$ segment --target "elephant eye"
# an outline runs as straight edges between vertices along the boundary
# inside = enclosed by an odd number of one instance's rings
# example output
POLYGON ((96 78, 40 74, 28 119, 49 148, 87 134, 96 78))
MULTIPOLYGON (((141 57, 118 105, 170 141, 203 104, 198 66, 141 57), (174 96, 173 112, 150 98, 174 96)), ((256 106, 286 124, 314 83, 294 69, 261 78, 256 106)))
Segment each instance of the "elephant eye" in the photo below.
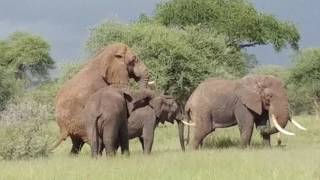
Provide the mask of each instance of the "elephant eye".
POLYGON ((271 94, 267 94, 266 97, 266 99, 270 100, 271 98, 272 100, 273 95, 271 94))
POLYGON ((124 57, 120 54, 115 54, 114 56, 117 58, 121 58, 124 57))

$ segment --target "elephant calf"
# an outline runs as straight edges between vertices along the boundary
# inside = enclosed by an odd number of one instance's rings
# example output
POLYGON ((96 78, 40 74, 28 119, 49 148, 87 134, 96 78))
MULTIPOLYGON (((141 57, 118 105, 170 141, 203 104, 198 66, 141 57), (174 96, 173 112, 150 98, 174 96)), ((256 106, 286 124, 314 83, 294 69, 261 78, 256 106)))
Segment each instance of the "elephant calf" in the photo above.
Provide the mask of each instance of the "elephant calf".
POLYGON ((101 89, 95 93, 89 98, 83 111, 81 115, 82 121, 87 130, 86 134, 87 134, 86 142, 88 142, 91 147, 91 153, 93 157, 97 156, 97 155, 102 153, 103 149, 105 149, 107 155, 111 155, 115 154, 118 145, 120 145, 122 153, 129 152, 128 133, 128 124, 127 122, 129 114, 133 109, 138 108, 142 106, 146 106, 151 98, 152 95, 145 91, 141 91, 141 94, 138 99, 134 99, 130 94, 122 90, 116 89, 111 87, 107 87, 101 89))
POLYGON ((141 108, 137 109, 131 113, 128 122, 128 132, 129 139, 132 139, 138 137, 141 143, 142 147, 144 153, 148 154, 151 152, 154 136, 154 131, 159 122, 163 123, 166 121, 172 123, 176 120, 178 124, 179 135, 181 144, 182 150, 184 150, 183 127, 183 123, 181 122, 182 118, 182 114, 177 104, 173 98, 166 96, 158 96, 150 100, 149 105, 141 108))

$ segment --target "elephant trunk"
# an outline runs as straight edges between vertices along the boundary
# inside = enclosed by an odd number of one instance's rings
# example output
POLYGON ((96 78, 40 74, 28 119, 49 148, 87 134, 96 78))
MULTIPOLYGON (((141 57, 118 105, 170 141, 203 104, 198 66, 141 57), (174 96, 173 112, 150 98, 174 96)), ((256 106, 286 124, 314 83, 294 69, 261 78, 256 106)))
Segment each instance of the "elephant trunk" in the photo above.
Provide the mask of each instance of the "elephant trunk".
POLYGON ((147 68, 144 63, 140 61, 139 64, 137 64, 134 68, 134 78, 138 83, 141 88, 147 88, 148 86, 149 77, 149 73, 147 68))
POLYGON ((184 124, 179 120, 177 120, 178 126, 179 138, 182 151, 185 151, 184 136, 184 124))
POLYGON ((294 135, 294 133, 289 132, 285 130, 284 129, 290 119, 289 110, 289 106, 287 102, 288 101, 282 101, 278 100, 278 101, 271 103, 269 110, 269 120, 273 122, 274 127, 265 128, 261 130, 261 134, 265 134, 270 135, 274 134, 280 131, 282 133, 288 135, 294 135))
POLYGON ((140 87, 147 88, 148 87, 149 75, 148 71, 146 70, 143 74, 139 81, 139 85, 140 87))

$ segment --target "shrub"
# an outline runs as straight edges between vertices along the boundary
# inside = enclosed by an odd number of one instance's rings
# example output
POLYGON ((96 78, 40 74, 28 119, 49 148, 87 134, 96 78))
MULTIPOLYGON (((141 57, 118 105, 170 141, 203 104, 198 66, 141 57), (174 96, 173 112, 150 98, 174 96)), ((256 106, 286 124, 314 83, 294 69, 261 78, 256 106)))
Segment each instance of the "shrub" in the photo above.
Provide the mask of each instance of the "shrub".
POLYGON ((24 98, 18 103, 10 102, 7 106, 5 110, 1 112, 0 117, 0 158, 7 160, 18 159, 23 159, 34 158, 42 156, 48 156, 49 152, 49 142, 51 138, 47 126, 48 125, 47 120, 50 113, 48 106, 38 103, 32 99, 28 98, 24 98))
POLYGON ((2 111, 5 107, 6 104, 13 96, 21 93, 22 87, 23 82, 20 80, 16 80, 14 77, 14 73, 11 69, 7 69, 0 66, 0 111, 2 111))
POLYGON ((293 105, 297 112, 319 113, 320 93, 320 49, 312 48, 302 50, 295 56, 294 61, 294 66, 290 70, 289 85, 293 90, 291 96, 295 98, 295 102, 293 105))
POLYGON ((290 72, 288 71, 290 70, 281 66, 275 65, 262 65, 264 66, 259 66, 253 69, 253 73, 257 74, 268 75, 272 75, 281 79, 286 83, 287 83, 289 76, 290 72))

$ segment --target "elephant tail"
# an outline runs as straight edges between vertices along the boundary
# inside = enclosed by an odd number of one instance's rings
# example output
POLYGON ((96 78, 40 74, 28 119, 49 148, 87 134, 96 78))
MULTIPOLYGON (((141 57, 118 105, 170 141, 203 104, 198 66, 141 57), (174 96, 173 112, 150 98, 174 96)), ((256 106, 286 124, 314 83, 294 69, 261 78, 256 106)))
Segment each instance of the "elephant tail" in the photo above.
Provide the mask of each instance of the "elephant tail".
POLYGON ((101 139, 99 135, 99 128, 98 123, 99 125, 98 120, 101 118, 102 114, 101 112, 95 119, 94 121, 94 125, 92 127, 92 141, 93 139, 92 145, 93 151, 92 156, 94 156, 98 154, 101 148, 100 145, 101 147, 101 139))
POLYGON ((61 134, 60 138, 59 139, 54 145, 53 147, 48 150, 52 151, 58 147, 62 142, 66 140, 66 138, 70 135, 68 135, 67 131, 63 131, 61 134))

